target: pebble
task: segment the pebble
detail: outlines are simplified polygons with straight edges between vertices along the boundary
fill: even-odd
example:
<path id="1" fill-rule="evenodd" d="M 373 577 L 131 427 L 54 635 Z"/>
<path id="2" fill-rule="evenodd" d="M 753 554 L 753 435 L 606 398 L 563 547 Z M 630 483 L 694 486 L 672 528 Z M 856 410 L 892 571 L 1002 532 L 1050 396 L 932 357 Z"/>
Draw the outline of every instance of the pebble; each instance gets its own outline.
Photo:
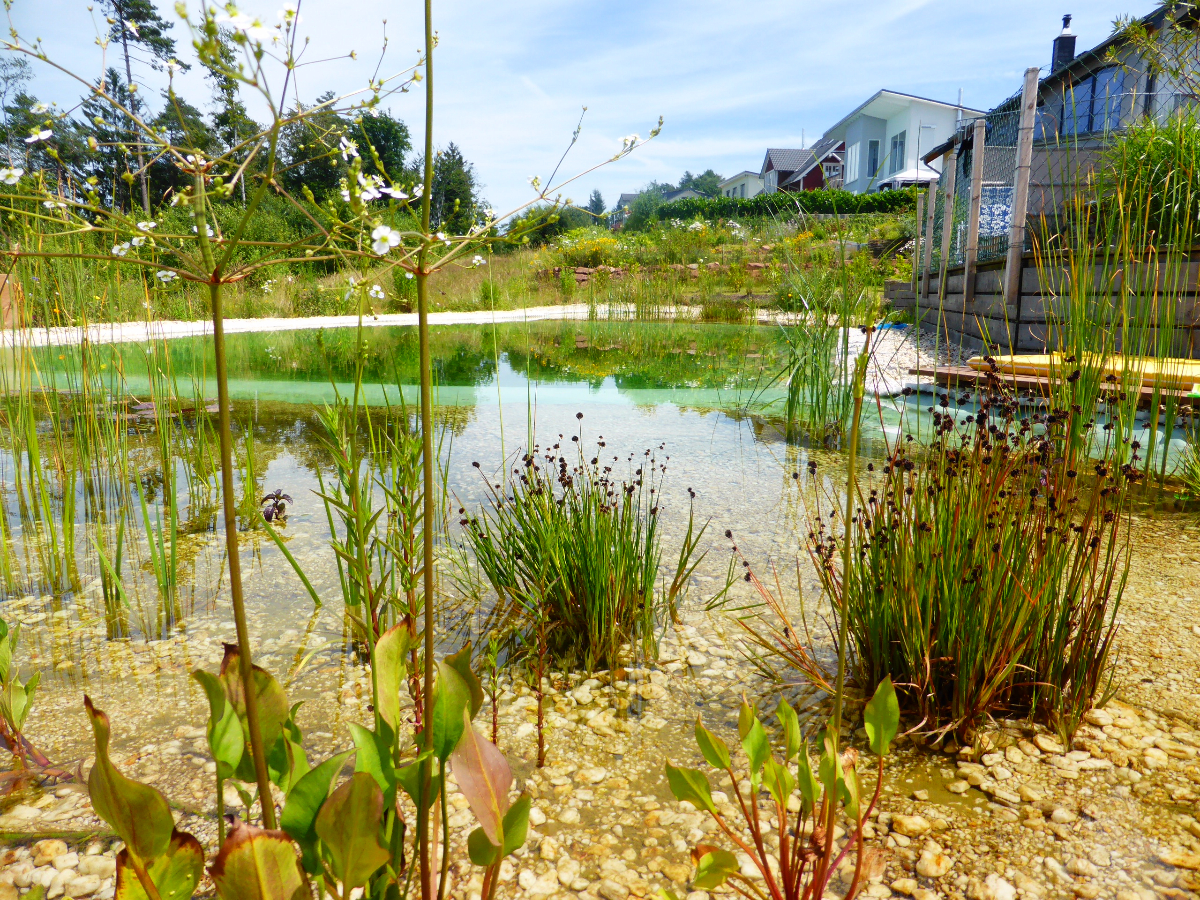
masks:
<path id="1" fill-rule="evenodd" d="M 1037 748 L 1043 752 L 1051 754 L 1059 755 L 1063 754 L 1064 750 L 1063 746 L 1054 738 L 1047 734 L 1036 734 L 1033 739 L 1033 743 Z"/>
<path id="2" fill-rule="evenodd" d="M 922 854 L 916 865 L 916 872 L 923 877 L 930 878 L 940 878 L 948 872 L 952 866 L 952 861 L 946 854 L 939 852 L 933 852 L 926 850 Z"/>
<path id="3" fill-rule="evenodd" d="M 605 900 L 626 900 L 630 893 L 630 889 L 625 885 L 610 878 L 604 878 L 600 882 L 596 892 Z"/>
<path id="4" fill-rule="evenodd" d="M 36 842 L 32 849 L 34 867 L 45 866 L 58 856 L 68 853 L 67 843 L 58 839 L 49 839 Z"/>
<path id="5" fill-rule="evenodd" d="M 928 833 L 931 828 L 930 823 L 922 816 L 897 815 L 892 816 L 892 829 L 902 835 L 909 837 L 917 837 Z"/>

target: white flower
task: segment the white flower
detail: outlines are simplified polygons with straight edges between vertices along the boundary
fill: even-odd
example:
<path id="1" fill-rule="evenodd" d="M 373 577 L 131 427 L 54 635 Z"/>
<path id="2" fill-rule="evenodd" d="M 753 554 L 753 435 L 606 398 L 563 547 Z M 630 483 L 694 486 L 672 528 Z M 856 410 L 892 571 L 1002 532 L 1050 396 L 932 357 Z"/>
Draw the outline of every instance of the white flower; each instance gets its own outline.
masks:
<path id="1" fill-rule="evenodd" d="M 482 266 L 487 265 L 487 260 L 480 255 L 476 254 L 473 258 L 472 263 L 475 266 Z"/>
<path id="2" fill-rule="evenodd" d="M 276 280 L 274 279 L 269 279 L 263 283 L 262 290 L 264 294 L 270 294 L 274 287 Z"/>
<path id="3" fill-rule="evenodd" d="M 631 150 L 639 144 L 641 140 L 639 135 L 635 133 L 622 138 L 622 153 Z"/>
<path id="4" fill-rule="evenodd" d="M 359 158 L 359 153 L 355 142 L 343 136 L 339 138 L 339 149 L 343 159 L 347 161 L 352 158 Z"/>
<path id="5" fill-rule="evenodd" d="M 145 236 L 140 235 L 132 238 L 130 242 L 133 247 L 142 247 L 147 239 Z"/>
<path id="6" fill-rule="evenodd" d="M 22 168 L 5 167 L 0 169 L 0 181 L 7 185 L 12 185 L 16 184 L 24 173 Z"/>
<path id="7" fill-rule="evenodd" d="M 182 70 L 182 65 L 172 58 L 167 64 L 167 70 L 172 75 Z"/>
<path id="8" fill-rule="evenodd" d="M 38 102 L 31 108 L 31 112 L 36 115 L 42 115 L 50 112 L 50 106 L 43 102 Z"/>
<path id="9" fill-rule="evenodd" d="M 378 300 L 384 299 L 385 293 L 381 286 L 375 283 L 368 292 L 369 297 Z"/>
<path id="10" fill-rule="evenodd" d="M 226 23 L 255 43 L 273 43 L 278 41 L 280 36 L 276 27 L 268 27 L 259 19 L 240 12 L 235 12 L 217 17 L 217 22 Z"/>
<path id="11" fill-rule="evenodd" d="M 413 273 L 409 271 L 405 271 L 405 278 L 407 279 L 411 279 L 414 277 Z"/>
<path id="12" fill-rule="evenodd" d="M 211 226 L 206 224 L 206 233 L 209 238 L 214 237 L 214 232 Z M 198 227 L 193 225 L 192 229 L 193 233 L 198 233 Z"/>
<path id="13" fill-rule="evenodd" d="M 157 223 L 153 221 L 142 221 L 137 223 L 136 228 L 140 231 L 147 232 L 157 227 Z"/>
<path id="14" fill-rule="evenodd" d="M 113 246 L 112 250 L 112 254 L 119 257 L 124 257 L 129 251 L 131 247 L 131 244 L 127 242 L 122 242 Z"/>
<path id="15" fill-rule="evenodd" d="M 372 248 L 375 253 L 382 256 L 389 252 L 391 248 L 396 247 L 400 242 L 400 233 L 388 226 L 384 225 L 380 225 L 372 231 Z"/>
<path id="16" fill-rule="evenodd" d="M 61 201 L 45 200 L 42 205 L 48 209 L 66 209 L 67 204 Z"/>
<path id="17" fill-rule="evenodd" d="M 30 134 L 30 136 L 24 139 L 27 144 L 33 144 L 46 139 L 52 136 L 52 131 L 49 129 L 43 129 L 39 130 L 35 129 Z"/>
<path id="18" fill-rule="evenodd" d="M 703 230 L 705 227 L 704 223 L 697 221 L 692 223 L 688 227 L 689 231 L 697 232 Z"/>
<path id="19" fill-rule="evenodd" d="M 294 22 L 297 23 L 303 20 L 297 13 L 298 5 L 294 2 L 286 2 L 282 9 L 278 11 L 277 16 L 285 22 L 285 24 Z"/>
<path id="20" fill-rule="evenodd" d="M 177 273 L 169 270 L 159 270 L 156 274 L 156 278 L 165 285 L 170 283 L 177 279 L 178 277 Z"/>

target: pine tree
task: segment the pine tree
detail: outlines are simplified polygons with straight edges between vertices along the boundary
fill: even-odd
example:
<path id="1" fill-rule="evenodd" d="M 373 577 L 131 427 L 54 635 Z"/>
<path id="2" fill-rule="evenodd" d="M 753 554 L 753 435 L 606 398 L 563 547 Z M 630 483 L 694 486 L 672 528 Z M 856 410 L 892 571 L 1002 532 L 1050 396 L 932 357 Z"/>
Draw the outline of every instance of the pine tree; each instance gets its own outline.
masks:
<path id="1" fill-rule="evenodd" d="M 110 39 L 120 44 L 124 60 L 126 83 L 129 88 L 129 108 L 136 116 L 141 105 L 137 96 L 132 70 L 131 47 L 149 54 L 148 64 L 156 70 L 175 57 L 175 42 L 164 33 L 172 26 L 162 18 L 151 0 L 105 0 L 104 5 L 109 14 Z M 138 174 L 144 211 L 149 214 L 149 188 L 146 175 L 141 137 L 132 134 L 138 162 Z M 135 131 L 131 126 L 129 132 Z"/>
<path id="2" fill-rule="evenodd" d="M 437 230 L 460 234 L 469 231 L 476 223 L 479 208 L 484 204 L 477 196 L 477 184 L 473 165 L 465 160 L 455 143 L 451 143 L 443 150 L 437 152 L 434 165 L 434 174 L 431 192 L 431 222 Z"/>
<path id="3" fill-rule="evenodd" d="M 213 101 L 215 108 L 211 117 L 213 131 L 222 148 L 226 151 L 259 132 L 261 126 L 249 115 L 240 95 L 240 83 L 233 73 L 238 69 L 237 48 L 228 32 L 223 30 L 218 32 L 216 39 L 217 47 L 216 60 L 204 64 L 213 87 Z M 239 179 L 243 200 L 245 199 L 245 178 Z"/>
<path id="4" fill-rule="evenodd" d="M 32 76 L 31 67 L 26 59 L 9 55 L 0 58 L 0 107 L 3 111 L 4 143 L 6 161 L 9 166 L 16 165 L 18 157 L 22 154 L 23 147 L 16 147 L 14 140 L 16 133 L 12 126 L 12 118 L 9 113 L 8 106 L 24 93 L 24 88 Z"/>

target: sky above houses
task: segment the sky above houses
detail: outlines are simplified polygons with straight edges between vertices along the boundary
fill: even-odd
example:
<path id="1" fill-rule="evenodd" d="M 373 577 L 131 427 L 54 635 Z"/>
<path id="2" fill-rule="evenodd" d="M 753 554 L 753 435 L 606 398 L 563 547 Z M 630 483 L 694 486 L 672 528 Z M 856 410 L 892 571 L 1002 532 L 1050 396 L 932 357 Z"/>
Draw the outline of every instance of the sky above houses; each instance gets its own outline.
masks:
<path id="1" fill-rule="evenodd" d="M 987 109 L 1018 90 L 1027 66 L 1047 66 L 1062 14 L 1070 12 L 1081 52 L 1108 37 L 1115 16 L 1150 12 L 1153 0 L 1103 0 L 1055 6 L 1040 0 L 963 3 L 959 0 L 867 0 L 833 5 L 817 0 L 751 0 L 739 3 L 691 0 L 434 0 L 434 23 L 441 42 L 434 58 L 435 144 L 456 143 L 476 168 L 485 196 L 497 210 L 509 210 L 531 197 L 530 176 L 548 177 L 566 148 L 585 105 L 582 133 L 559 173 L 577 173 L 611 157 L 627 134 L 647 135 L 662 115 L 662 135 L 622 161 L 606 166 L 565 188 L 564 195 L 582 203 L 598 187 L 611 208 L 621 191 L 634 191 L 652 180 L 676 181 L 685 170 L 713 169 L 725 176 L 759 168 L 766 148 L 810 145 L 835 122 L 882 87 L 954 103 L 961 88 L 965 106 Z M 347 92 L 364 86 L 377 66 L 385 26 L 390 45 L 380 72 L 399 71 L 414 62 L 423 36 L 418 0 L 302 0 L 300 31 L 312 40 L 304 59 L 313 61 L 357 51 L 358 59 L 309 64 L 296 74 L 299 98 L 308 102 L 325 90 Z M 22 38 L 40 37 L 49 56 L 89 79 L 100 73 L 101 58 L 91 13 L 83 0 L 14 0 L 10 16 Z M 34 94 L 70 106 L 82 91 L 65 76 L 35 62 Z M 423 100 L 421 86 L 384 104 L 422 140 Z M 180 77 L 180 92 L 203 107 L 212 93 L 196 69 Z M 238 8 L 274 24 L 279 2 L 244 1 Z M 155 0 L 165 18 L 175 22 L 174 3 Z M 173 31 L 188 59 L 186 30 L 178 23 Z M 144 69 L 146 87 L 160 88 L 164 79 Z"/>

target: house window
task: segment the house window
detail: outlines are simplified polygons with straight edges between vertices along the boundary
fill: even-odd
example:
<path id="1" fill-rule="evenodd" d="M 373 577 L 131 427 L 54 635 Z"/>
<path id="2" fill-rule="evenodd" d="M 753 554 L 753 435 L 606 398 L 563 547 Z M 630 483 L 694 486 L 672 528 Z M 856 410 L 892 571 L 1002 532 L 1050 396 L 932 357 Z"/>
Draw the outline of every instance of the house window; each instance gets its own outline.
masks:
<path id="1" fill-rule="evenodd" d="M 1062 132 L 1068 135 L 1078 135 L 1113 130 L 1119 127 L 1124 77 L 1124 71 L 1118 67 L 1111 67 L 1065 88 L 1063 111 Z"/>
<path id="2" fill-rule="evenodd" d="M 846 168 L 847 172 L 847 180 L 853 182 L 857 180 L 859 176 L 859 160 L 861 144 L 856 143 L 848 148 Z"/>
<path id="3" fill-rule="evenodd" d="M 740 196 L 745 199 L 746 196 L 746 185 L 743 183 L 740 187 Z"/>
<path id="4" fill-rule="evenodd" d="M 906 131 L 902 131 L 892 137 L 889 158 L 889 174 L 893 174 L 899 170 L 903 169 L 905 161 L 905 151 Z"/>
<path id="5" fill-rule="evenodd" d="M 778 182 L 778 175 L 777 171 L 772 169 L 766 173 L 765 182 L 765 193 L 772 193 L 777 190 Z"/>
<path id="6" fill-rule="evenodd" d="M 876 140 L 872 140 L 868 143 L 867 178 L 873 178 L 878 174 L 879 166 L 880 141 Z"/>

